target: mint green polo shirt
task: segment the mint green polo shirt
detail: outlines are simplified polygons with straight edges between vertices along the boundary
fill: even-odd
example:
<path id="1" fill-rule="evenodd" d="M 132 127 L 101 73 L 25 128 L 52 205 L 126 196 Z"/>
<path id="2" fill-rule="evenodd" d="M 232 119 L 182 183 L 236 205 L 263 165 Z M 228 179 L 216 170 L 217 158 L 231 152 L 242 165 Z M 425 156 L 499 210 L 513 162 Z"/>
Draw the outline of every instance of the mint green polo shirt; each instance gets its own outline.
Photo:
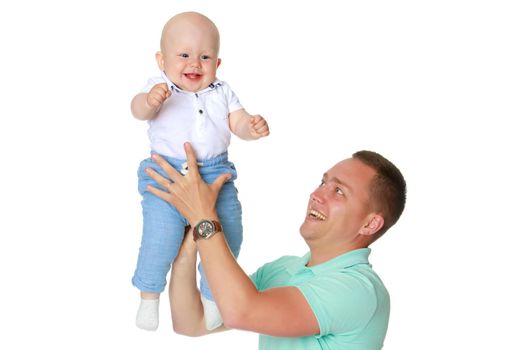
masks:
<path id="1" fill-rule="evenodd" d="M 307 350 L 312 349 L 350 349 L 369 350 L 382 348 L 388 325 L 390 306 L 389 293 L 367 260 L 371 251 L 368 247 L 351 251 L 326 262 L 312 267 L 305 267 L 310 258 L 309 253 L 302 257 L 285 256 L 260 268 L 250 277 L 259 291 L 275 287 L 294 286 L 300 290 L 316 316 L 320 331 L 318 335 L 295 338 L 288 338 L 259 335 L 259 348 L 264 350 L 293 349 Z"/>

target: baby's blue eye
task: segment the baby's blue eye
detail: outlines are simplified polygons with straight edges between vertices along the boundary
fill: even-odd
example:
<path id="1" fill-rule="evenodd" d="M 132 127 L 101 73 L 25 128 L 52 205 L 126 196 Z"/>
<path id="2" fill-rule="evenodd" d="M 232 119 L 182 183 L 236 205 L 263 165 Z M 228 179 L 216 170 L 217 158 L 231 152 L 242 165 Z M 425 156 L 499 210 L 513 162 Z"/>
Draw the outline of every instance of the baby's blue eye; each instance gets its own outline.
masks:
<path id="1" fill-rule="evenodd" d="M 206 60 L 210 59 L 210 56 L 206 55 L 203 55 L 202 57 L 201 55 L 201 59 Z"/>
<path id="2" fill-rule="evenodd" d="M 187 58 L 190 56 L 188 54 L 184 53 L 183 53 L 179 55 L 179 56 L 183 58 Z"/>

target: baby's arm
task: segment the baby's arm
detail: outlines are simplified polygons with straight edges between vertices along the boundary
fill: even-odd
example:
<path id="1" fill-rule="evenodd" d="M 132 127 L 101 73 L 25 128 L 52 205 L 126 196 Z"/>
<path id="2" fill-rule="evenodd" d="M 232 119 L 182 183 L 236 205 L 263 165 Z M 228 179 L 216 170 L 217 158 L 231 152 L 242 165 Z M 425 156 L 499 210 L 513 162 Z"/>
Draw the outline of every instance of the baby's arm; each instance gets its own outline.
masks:
<path id="1" fill-rule="evenodd" d="M 171 92 L 168 87 L 166 83 L 160 83 L 153 86 L 149 93 L 139 93 L 132 99 L 131 106 L 132 113 L 134 117 L 140 120 L 149 120 L 154 118 L 157 114 L 165 100 L 170 96 L 171 96 Z"/>
<path id="2" fill-rule="evenodd" d="M 241 109 L 236 111 L 229 114 L 229 122 L 230 130 L 236 135 L 242 139 L 247 140 L 255 140 L 269 135 L 269 129 L 268 125 L 266 121 L 262 116 L 258 115 L 251 115 L 247 113 L 244 109 Z"/>

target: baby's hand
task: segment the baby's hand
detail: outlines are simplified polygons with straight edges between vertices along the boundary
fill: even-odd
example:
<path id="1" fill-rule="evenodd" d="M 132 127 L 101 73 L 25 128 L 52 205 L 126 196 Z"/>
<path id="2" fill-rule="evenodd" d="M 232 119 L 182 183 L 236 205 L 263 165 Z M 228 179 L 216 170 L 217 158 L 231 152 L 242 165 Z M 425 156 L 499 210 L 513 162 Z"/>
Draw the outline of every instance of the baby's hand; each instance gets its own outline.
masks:
<path id="1" fill-rule="evenodd" d="M 168 87 L 166 83 L 161 83 L 154 85 L 150 91 L 147 96 L 147 100 L 146 100 L 148 105 L 156 110 L 158 110 L 167 98 L 171 96 L 171 92 Z"/>
<path id="2" fill-rule="evenodd" d="M 267 136 L 270 134 L 269 127 L 266 121 L 262 116 L 258 115 L 255 115 L 250 117 L 250 124 L 249 128 L 250 134 L 254 139 L 256 139 Z"/>

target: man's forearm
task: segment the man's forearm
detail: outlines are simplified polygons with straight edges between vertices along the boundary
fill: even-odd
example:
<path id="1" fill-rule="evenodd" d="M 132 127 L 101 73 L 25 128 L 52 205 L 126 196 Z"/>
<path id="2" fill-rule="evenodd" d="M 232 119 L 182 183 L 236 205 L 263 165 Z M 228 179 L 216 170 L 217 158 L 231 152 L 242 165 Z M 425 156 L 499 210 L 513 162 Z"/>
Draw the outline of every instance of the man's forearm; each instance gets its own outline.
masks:
<path id="1" fill-rule="evenodd" d="M 190 336 L 199 336 L 207 333 L 205 327 L 203 310 L 199 292 L 196 282 L 196 252 L 189 249 L 183 244 L 178 256 L 172 266 L 171 276 L 169 288 L 169 294 L 173 326 L 174 330 L 178 333 Z M 192 242 L 186 242 L 192 244 Z"/>
<path id="2" fill-rule="evenodd" d="M 199 240 L 198 244 L 201 260 L 207 279 L 224 321 L 226 328 L 243 328 L 244 320 L 248 315 L 250 303 L 251 305 L 257 296 L 258 292 L 250 279 L 244 272 L 238 264 L 231 253 L 224 237 L 223 233 L 219 233 L 208 240 Z"/>

